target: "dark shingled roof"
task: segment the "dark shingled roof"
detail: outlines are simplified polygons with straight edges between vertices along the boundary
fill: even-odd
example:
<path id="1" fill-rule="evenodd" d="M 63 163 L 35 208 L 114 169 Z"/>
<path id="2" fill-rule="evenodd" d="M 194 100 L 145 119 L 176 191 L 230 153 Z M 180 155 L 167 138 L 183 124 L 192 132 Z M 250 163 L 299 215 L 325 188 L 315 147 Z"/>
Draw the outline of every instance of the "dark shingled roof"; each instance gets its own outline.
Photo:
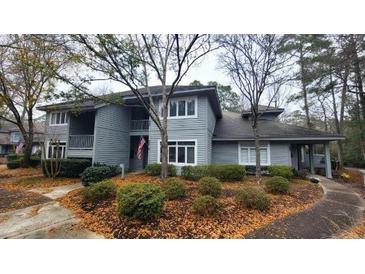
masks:
<path id="1" fill-rule="evenodd" d="M 336 140 L 343 139 L 345 137 L 320 131 L 297 126 L 282 123 L 276 120 L 269 120 L 261 119 L 259 122 L 259 133 L 261 139 L 265 140 L 287 140 L 291 139 L 296 140 Z M 213 137 L 213 140 L 253 140 L 254 138 L 253 131 L 251 125 L 251 121 L 247 119 L 243 119 L 239 113 L 223 111 L 223 117 L 217 121 Z"/>
<path id="2" fill-rule="evenodd" d="M 214 111 L 215 111 L 217 117 L 220 118 L 222 114 L 221 109 L 219 102 L 217 93 L 216 86 L 196 86 L 180 85 L 174 89 L 174 97 L 188 95 L 197 95 L 206 93 L 208 95 Z M 76 101 L 69 101 L 60 103 L 44 105 L 45 106 L 38 106 L 37 109 L 45 111 L 50 110 L 65 109 L 69 109 L 75 107 L 82 109 L 94 109 L 99 107 L 105 105 L 101 100 L 89 100 L 87 101 L 80 102 Z M 111 95 L 116 96 L 120 96 L 128 106 L 128 103 L 134 103 L 138 102 L 134 94 L 131 90 L 126 91 L 101 95 L 99 97 L 104 98 Z M 151 86 L 150 89 L 152 95 L 157 97 L 157 96 L 161 95 L 161 86 Z M 144 88 L 140 88 L 139 90 L 142 95 L 147 95 L 147 90 Z M 171 86 L 167 86 L 168 91 Z"/>
<path id="3" fill-rule="evenodd" d="M 277 116 L 281 114 L 285 110 L 282 108 L 280 108 L 263 105 L 259 105 L 258 107 L 259 113 L 274 114 Z M 241 112 L 242 117 L 246 117 L 250 116 L 252 112 L 251 109 L 246 109 Z"/>

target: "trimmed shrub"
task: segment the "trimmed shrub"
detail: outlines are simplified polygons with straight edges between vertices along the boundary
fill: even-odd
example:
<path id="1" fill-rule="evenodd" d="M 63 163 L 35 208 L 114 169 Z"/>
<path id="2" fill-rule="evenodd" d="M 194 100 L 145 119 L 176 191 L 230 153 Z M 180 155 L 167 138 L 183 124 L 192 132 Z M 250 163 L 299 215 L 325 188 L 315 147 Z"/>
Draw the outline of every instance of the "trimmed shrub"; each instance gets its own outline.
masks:
<path id="1" fill-rule="evenodd" d="M 275 176 L 268 179 L 265 184 L 266 184 L 266 188 L 268 192 L 273 193 L 287 193 L 289 190 L 289 182 L 286 178 L 279 176 Z"/>
<path id="2" fill-rule="evenodd" d="M 246 173 L 245 167 L 237 164 L 222 164 L 220 165 L 216 164 L 214 165 L 208 165 L 186 166 L 182 167 L 181 174 L 182 177 L 188 180 L 198 180 L 204 177 L 214 177 L 219 179 L 223 181 L 238 181 L 242 180 Z"/>
<path id="3" fill-rule="evenodd" d="M 183 166 L 181 170 L 181 175 L 184 179 L 191 180 L 198 180 L 204 177 L 206 177 L 210 175 L 209 169 L 207 165 L 199 165 L 195 166 Z"/>
<path id="4" fill-rule="evenodd" d="M 87 168 L 91 166 L 91 161 L 86 159 L 60 159 L 61 168 L 58 177 L 75 178 L 79 177 L 85 170 Z M 46 175 L 45 166 L 44 167 L 46 161 L 47 162 L 47 166 L 50 170 L 51 160 L 49 159 L 42 161 L 42 171 L 44 175 Z"/>
<path id="5" fill-rule="evenodd" d="M 12 153 L 14 154 L 8 154 L 6 157 L 7 161 L 9 162 L 21 159 L 23 156 L 22 154 L 16 154 Z"/>
<path id="6" fill-rule="evenodd" d="M 161 164 L 157 163 L 152 163 L 154 164 L 150 164 L 146 165 L 145 170 L 145 171 L 148 175 L 155 176 L 160 176 L 161 172 Z M 174 165 L 170 164 L 168 164 L 168 176 L 176 176 L 176 168 Z"/>
<path id="7" fill-rule="evenodd" d="M 256 171 L 256 166 L 252 165 L 247 165 L 245 166 L 246 172 L 247 174 L 251 175 L 255 175 Z M 267 175 L 269 174 L 268 167 L 269 166 L 261 166 L 261 174 L 263 175 Z"/>
<path id="8" fill-rule="evenodd" d="M 198 197 L 194 199 L 193 204 L 193 208 L 194 212 L 202 216 L 211 216 L 217 214 L 220 210 L 222 206 L 219 203 L 216 198 L 209 195 L 204 195 Z"/>
<path id="9" fill-rule="evenodd" d="M 13 169 L 20 168 L 21 164 L 21 160 L 19 158 L 18 160 L 14 160 L 10 161 L 7 162 L 7 168 L 9 169 Z"/>
<path id="10" fill-rule="evenodd" d="M 302 169 L 297 172 L 297 176 L 303 179 L 306 179 L 307 177 L 310 173 L 307 169 Z"/>
<path id="11" fill-rule="evenodd" d="M 212 177 L 204 177 L 200 179 L 198 183 L 198 190 L 201 195 L 209 195 L 215 197 L 219 197 L 222 191 L 222 185 L 220 181 L 216 178 Z"/>
<path id="12" fill-rule="evenodd" d="M 263 211 L 269 208 L 270 204 L 270 197 L 263 191 L 255 187 L 245 187 L 245 188 L 238 191 L 236 195 L 236 199 L 240 205 L 250 209 L 257 209 L 261 211 Z"/>
<path id="13" fill-rule="evenodd" d="M 82 193 L 83 201 L 89 203 L 95 204 L 105 199 L 115 197 L 117 189 L 115 185 L 112 180 L 107 180 L 97 183 L 85 188 Z"/>
<path id="14" fill-rule="evenodd" d="M 186 188 L 185 184 L 182 180 L 174 178 L 169 178 L 171 179 L 167 179 L 164 183 L 164 189 L 167 199 L 172 200 L 173 200 L 185 197 L 186 195 Z"/>
<path id="15" fill-rule="evenodd" d="M 113 166 L 101 165 L 97 166 L 95 166 L 86 168 L 81 174 L 81 178 L 82 184 L 86 186 L 92 184 L 94 184 L 108 178 L 115 176 L 119 173 L 119 169 Z"/>
<path id="16" fill-rule="evenodd" d="M 241 165 L 235 164 L 226 164 L 222 165 L 210 165 L 209 168 L 209 176 L 217 178 L 223 181 L 241 181 L 245 175 L 246 173 L 245 167 Z"/>
<path id="17" fill-rule="evenodd" d="M 143 183 L 139 184 L 131 184 L 122 186 L 119 190 L 117 195 L 118 207 L 118 211 L 121 216 L 143 220 L 151 220 L 156 219 L 160 216 L 163 209 L 164 203 L 165 195 L 161 189 L 160 186 L 148 183 Z"/>
<path id="18" fill-rule="evenodd" d="M 290 166 L 282 165 L 273 165 L 268 167 L 268 172 L 269 170 L 270 175 L 275 176 L 280 176 L 289 179 L 294 176 L 294 168 Z"/>
<path id="19" fill-rule="evenodd" d="M 38 155 L 35 155 L 31 156 L 29 164 L 32 167 L 36 167 L 40 165 L 41 163 L 41 157 L 38 156 Z"/>

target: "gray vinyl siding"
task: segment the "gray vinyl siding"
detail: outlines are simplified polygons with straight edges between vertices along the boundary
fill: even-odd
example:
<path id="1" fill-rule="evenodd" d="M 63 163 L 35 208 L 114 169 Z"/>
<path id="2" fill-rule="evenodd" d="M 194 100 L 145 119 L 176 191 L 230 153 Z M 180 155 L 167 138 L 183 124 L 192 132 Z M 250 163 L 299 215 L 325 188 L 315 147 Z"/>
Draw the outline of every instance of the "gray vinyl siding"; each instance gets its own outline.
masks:
<path id="1" fill-rule="evenodd" d="M 212 149 L 212 163 L 215 164 L 237 164 L 238 162 L 238 143 L 236 142 L 213 142 Z"/>
<path id="2" fill-rule="evenodd" d="M 290 143 L 282 143 L 272 142 L 270 143 L 271 163 L 273 165 L 291 165 L 290 145 L 288 144 Z"/>
<path id="3" fill-rule="evenodd" d="M 216 122 L 216 118 L 212 108 L 209 102 L 208 101 L 207 110 L 208 111 L 207 116 L 208 129 L 207 136 L 207 164 L 211 164 L 212 162 L 212 139 L 215 127 Z"/>
<path id="4" fill-rule="evenodd" d="M 197 164 L 209 164 L 211 161 L 211 136 L 214 129 L 213 122 L 211 122 L 211 129 L 208 131 L 208 116 L 210 105 L 207 97 L 203 96 L 199 96 L 197 99 L 197 118 L 168 119 L 168 136 L 169 140 L 197 140 L 197 158 L 196 160 Z M 149 138 L 149 152 L 148 163 L 154 163 L 158 161 L 158 141 L 161 139 L 159 130 L 151 119 L 150 121 Z"/>
<path id="5" fill-rule="evenodd" d="M 229 164 L 231 163 L 235 164 L 239 163 L 238 154 L 238 144 L 239 142 L 235 141 L 229 141 L 225 142 L 213 142 L 212 159 L 212 164 Z M 290 147 L 288 143 L 270 142 L 270 155 L 271 165 L 291 165 L 290 151 Z M 240 142 L 244 145 L 254 147 L 254 142 L 252 141 Z M 262 145 L 267 145 L 267 142 L 261 142 Z"/>
<path id="6" fill-rule="evenodd" d="M 127 170 L 129 166 L 130 136 L 129 137 L 130 125 L 130 110 L 120 106 L 110 105 L 98 109 L 96 114 L 95 121 L 94 151 L 94 161 L 111 165 L 120 165 L 122 162 Z"/>

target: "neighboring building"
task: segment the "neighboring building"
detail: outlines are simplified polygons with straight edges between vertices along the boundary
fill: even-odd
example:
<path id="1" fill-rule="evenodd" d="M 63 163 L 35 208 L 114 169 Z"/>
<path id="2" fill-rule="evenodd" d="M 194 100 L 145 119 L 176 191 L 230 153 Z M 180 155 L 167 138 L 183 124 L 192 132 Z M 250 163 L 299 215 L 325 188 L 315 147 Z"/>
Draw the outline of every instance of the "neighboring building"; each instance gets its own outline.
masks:
<path id="1" fill-rule="evenodd" d="M 3 157 L 10 153 L 14 153 L 17 146 L 20 143 L 24 142 L 21 132 L 17 126 L 4 120 L 0 120 L 0 157 Z M 41 150 L 41 145 L 44 140 L 44 122 L 36 121 L 34 124 L 34 137 L 32 149 L 32 154 L 37 152 Z"/>
<path id="2" fill-rule="evenodd" d="M 47 157 L 55 153 L 56 146 L 51 139 L 60 141 L 58 154 L 66 158 L 90 158 L 94 163 L 98 162 L 114 165 L 124 164 L 127 169 L 134 170 L 143 169 L 147 163 L 160 162 L 160 134 L 158 129 L 131 91 L 120 93 L 125 106 L 111 104 L 97 103 L 91 101 L 80 103 L 69 102 L 39 107 L 38 109 L 47 112 L 45 137 L 48 152 Z M 250 110 L 239 113 L 226 112 L 221 110 L 215 86 L 194 87 L 190 86 L 179 86 L 174 93 L 169 105 L 168 129 L 169 143 L 169 162 L 177 166 L 221 163 L 225 164 L 234 163 L 245 165 L 255 165 L 254 141 L 250 118 Z M 261 165 L 281 164 L 294 166 L 297 170 L 308 166 L 306 158 L 311 159 L 313 164 L 309 168 L 314 171 L 314 156 L 313 144 L 320 144 L 324 146 L 326 175 L 331 178 L 331 168 L 329 149 L 329 142 L 342 139 L 343 137 L 319 131 L 280 123 L 277 118 L 284 110 L 277 108 L 267 108 L 261 106 L 260 132 L 261 144 Z M 139 160 L 136 154 L 139 141 L 142 135 L 149 144 L 144 147 L 143 158 Z M 160 86 L 150 88 L 157 104 L 160 100 Z M 145 90 L 141 88 L 141 94 L 146 94 Z M 305 156 L 306 149 L 309 154 L 309 158 Z"/>

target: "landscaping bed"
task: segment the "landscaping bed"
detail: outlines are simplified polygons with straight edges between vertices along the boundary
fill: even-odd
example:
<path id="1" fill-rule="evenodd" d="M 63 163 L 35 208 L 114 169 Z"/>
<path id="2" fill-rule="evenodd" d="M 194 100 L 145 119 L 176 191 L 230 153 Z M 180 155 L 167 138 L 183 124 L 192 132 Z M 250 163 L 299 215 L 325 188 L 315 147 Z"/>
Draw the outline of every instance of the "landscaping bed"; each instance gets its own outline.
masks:
<path id="1" fill-rule="evenodd" d="M 235 199 L 235 193 L 244 186 L 257 186 L 254 177 L 247 176 L 241 181 L 223 183 L 222 193 L 218 200 L 221 205 L 220 212 L 214 216 L 206 217 L 197 215 L 193 210 L 192 206 L 194 198 L 199 197 L 197 181 L 184 180 L 187 189 L 185 198 L 174 200 L 166 200 L 160 218 L 153 221 L 143 221 L 119 217 L 117 209 L 118 205 L 115 198 L 107 198 L 96 205 L 84 204 L 82 197 L 82 190 L 75 190 L 59 200 L 62 205 L 74 211 L 82 221 L 81 226 L 109 238 L 243 238 L 249 233 L 275 220 L 301 211 L 311 206 L 322 197 L 322 191 L 320 187 L 305 180 L 293 179 L 290 184 L 290 190 L 288 194 L 268 194 L 271 200 L 271 205 L 265 212 L 240 206 Z M 129 175 L 124 179 L 112 178 L 117 187 L 131 183 L 152 183 L 162 185 L 161 180 L 156 176 L 142 175 Z M 269 177 L 264 177 L 261 188 Z"/>
<path id="2" fill-rule="evenodd" d="M 1 165 L 0 168 L 0 180 L 13 178 L 29 176 L 38 176 L 42 174 L 42 172 L 40 168 L 22 168 L 12 169 L 8 169 L 6 165 Z"/>
<path id="3" fill-rule="evenodd" d="M 59 178 L 51 179 L 53 178 L 48 178 L 42 175 L 38 176 L 35 176 L 15 178 L 13 179 L 9 182 L 2 183 L 0 184 L 0 188 L 3 188 L 9 190 L 24 189 L 24 190 L 28 189 L 37 188 L 47 188 L 66 185 L 74 184 L 80 182 L 80 178 Z"/>

